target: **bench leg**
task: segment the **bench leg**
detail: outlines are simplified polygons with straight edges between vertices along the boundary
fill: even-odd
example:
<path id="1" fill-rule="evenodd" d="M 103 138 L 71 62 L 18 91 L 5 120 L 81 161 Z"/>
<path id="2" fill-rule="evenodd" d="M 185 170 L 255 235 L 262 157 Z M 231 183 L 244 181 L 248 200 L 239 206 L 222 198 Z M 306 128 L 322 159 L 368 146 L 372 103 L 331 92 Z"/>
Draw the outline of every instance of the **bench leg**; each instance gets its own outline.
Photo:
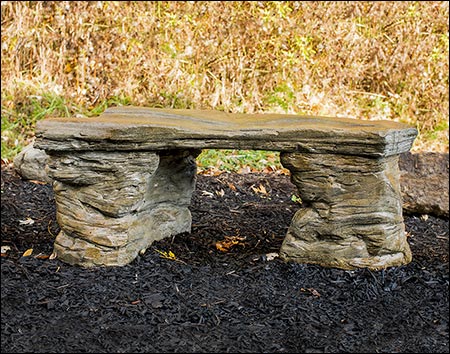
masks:
<path id="1" fill-rule="evenodd" d="M 291 180 L 298 188 L 303 206 L 294 216 L 279 254 L 284 260 L 302 263 L 313 263 L 328 267 L 347 269 L 363 268 L 378 269 L 405 264 L 411 262 L 411 252 L 406 239 L 402 213 L 402 204 L 399 180 L 398 155 L 377 159 L 346 155 L 299 153 L 281 153 L 281 163 L 291 171 Z"/>
<path id="2" fill-rule="evenodd" d="M 152 152 L 83 152 L 71 155 L 50 155 L 49 174 L 54 180 L 53 184 L 57 209 L 57 220 L 61 230 L 55 241 L 54 250 L 58 258 L 68 263 L 84 266 L 121 266 L 129 263 L 143 250 L 147 249 L 154 241 L 182 232 L 189 232 L 191 228 L 191 215 L 188 208 L 195 185 L 196 168 L 195 159 L 199 151 L 186 151 L 177 150 L 160 153 Z"/>

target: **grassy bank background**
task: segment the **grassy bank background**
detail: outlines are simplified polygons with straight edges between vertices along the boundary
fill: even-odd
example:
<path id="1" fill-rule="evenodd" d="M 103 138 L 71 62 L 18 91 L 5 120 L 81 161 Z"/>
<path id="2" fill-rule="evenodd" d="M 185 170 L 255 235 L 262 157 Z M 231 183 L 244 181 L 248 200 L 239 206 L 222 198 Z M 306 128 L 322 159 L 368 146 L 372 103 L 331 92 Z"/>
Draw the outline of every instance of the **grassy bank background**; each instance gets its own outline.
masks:
<path id="1" fill-rule="evenodd" d="M 2 159 L 11 159 L 32 140 L 36 121 L 46 116 L 97 115 L 109 106 L 129 104 L 156 107 L 211 109 L 248 113 L 269 112 L 339 116 L 366 119 L 390 119 L 415 125 L 420 132 L 412 150 L 448 152 L 449 81 L 449 3 L 444 1 L 338 2 L 231 1 L 195 2 L 44 1 L 25 2 L 1 1 L 1 35 Z M 206 152 L 203 156 L 217 159 L 216 153 Z M 269 154 L 270 163 L 274 154 Z"/>

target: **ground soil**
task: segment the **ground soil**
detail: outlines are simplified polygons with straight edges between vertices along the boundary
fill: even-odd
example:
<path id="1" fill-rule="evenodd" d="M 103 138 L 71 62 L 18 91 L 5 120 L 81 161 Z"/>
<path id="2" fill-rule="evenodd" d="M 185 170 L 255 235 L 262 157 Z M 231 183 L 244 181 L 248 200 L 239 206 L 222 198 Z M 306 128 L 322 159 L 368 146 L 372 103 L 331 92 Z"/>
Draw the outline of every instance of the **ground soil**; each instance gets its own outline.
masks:
<path id="1" fill-rule="evenodd" d="M 297 192 L 287 176 L 274 173 L 224 174 L 217 176 L 199 175 L 191 207 L 193 218 L 192 233 L 180 235 L 154 243 L 150 249 L 127 266 L 89 269 L 71 266 L 50 257 L 55 236 L 60 231 L 56 221 L 53 193 L 50 185 L 23 180 L 6 167 L 1 170 L 1 352 L 59 352 L 64 353 L 113 352 L 259 352 L 336 352 L 373 353 L 384 352 L 449 353 L 449 347 L 449 265 L 448 260 L 449 220 L 431 215 L 404 215 L 408 239 L 414 258 L 410 264 L 379 271 L 360 269 L 353 271 L 325 268 L 316 265 L 288 263 L 272 257 L 279 249 L 293 214 L 300 206 L 291 199 Z M 23 254 L 32 248 L 32 255 Z"/>

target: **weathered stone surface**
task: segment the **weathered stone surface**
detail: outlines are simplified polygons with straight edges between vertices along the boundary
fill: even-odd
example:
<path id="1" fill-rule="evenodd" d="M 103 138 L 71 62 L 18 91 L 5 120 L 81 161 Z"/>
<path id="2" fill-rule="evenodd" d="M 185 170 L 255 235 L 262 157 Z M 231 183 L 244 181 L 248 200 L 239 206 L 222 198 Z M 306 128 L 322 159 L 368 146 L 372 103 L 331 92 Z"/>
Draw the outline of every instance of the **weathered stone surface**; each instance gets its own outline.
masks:
<path id="1" fill-rule="evenodd" d="M 49 160 L 49 173 L 53 180 L 57 210 L 57 218 L 61 231 L 55 240 L 54 251 L 62 261 L 87 267 L 97 265 L 123 265 L 132 261 L 140 251 L 147 248 L 156 240 L 190 230 L 191 224 L 191 215 L 188 207 L 195 184 L 196 165 L 194 160 L 199 151 L 171 151 L 159 154 L 148 152 L 100 152 L 92 151 L 70 155 L 52 154 Z"/>
<path id="2" fill-rule="evenodd" d="M 284 259 L 305 263 L 316 263 L 324 266 L 351 269 L 362 267 L 377 269 L 408 263 L 411 259 L 411 253 L 406 239 L 402 215 L 402 207 L 399 182 L 398 157 L 394 156 L 386 158 L 375 159 L 357 156 L 289 153 L 281 153 L 281 160 L 284 166 L 291 171 L 291 180 L 298 187 L 304 206 L 295 214 L 279 255 Z"/>
<path id="3" fill-rule="evenodd" d="M 408 153 L 400 154 L 399 164 L 400 168 L 400 181 L 402 193 L 404 211 L 411 213 L 430 214 L 440 216 L 449 217 L 449 154 L 428 152 L 426 153 Z"/>
<path id="4" fill-rule="evenodd" d="M 69 151 L 92 150 L 115 151 L 183 149 L 187 148 L 204 149 L 209 148 L 256 149 L 282 151 L 293 151 L 319 153 L 354 154 L 364 156 L 386 156 L 395 155 L 409 150 L 417 134 L 417 130 L 406 125 L 391 121 L 367 121 L 352 119 L 275 114 L 230 114 L 218 111 L 184 110 L 162 109 L 138 107 L 116 107 L 106 110 L 101 116 L 89 118 L 48 118 L 37 123 L 36 138 L 37 147 L 49 151 Z"/>
<path id="5" fill-rule="evenodd" d="M 17 173 L 25 179 L 30 180 L 36 180 L 46 182 L 50 182 L 51 180 L 48 176 L 46 169 L 48 158 L 47 154 L 43 150 L 35 148 L 33 142 L 22 149 L 22 151 L 15 157 L 13 161 L 14 167 Z"/>

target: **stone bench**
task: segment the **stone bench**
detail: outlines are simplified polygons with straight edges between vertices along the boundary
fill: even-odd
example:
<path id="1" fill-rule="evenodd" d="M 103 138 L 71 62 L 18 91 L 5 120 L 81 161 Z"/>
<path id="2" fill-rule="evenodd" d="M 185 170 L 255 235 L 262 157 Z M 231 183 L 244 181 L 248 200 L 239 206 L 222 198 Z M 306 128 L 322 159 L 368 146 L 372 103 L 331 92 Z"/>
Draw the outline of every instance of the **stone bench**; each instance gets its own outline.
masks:
<path id="1" fill-rule="evenodd" d="M 298 189 L 304 204 L 294 216 L 280 251 L 280 257 L 285 260 L 348 269 L 363 267 L 378 269 L 406 264 L 412 259 L 404 228 L 399 180 L 398 155 L 409 150 L 417 134 L 416 129 L 393 121 L 368 121 L 351 119 L 274 114 L 230 114 L 214 111 L 157 109 L 133 107 L 109 108 L 97 118 L 50 118 L 38 121 L 35 146 L 49 154 L 48 172 L 52 179 L 57 207 L 57 220 L 61 230 L 55 240 L 54 251 L 60 260 L 83 266 L 118 266 L 128 264 L 143 250 L 147 249 L 153 242 L 191 229 L 190 199 L 195 186 L 196 172 L 196 156 L 204 149 L 250 149 L 280 151 L 281 162 L 291 173 L 291 179 Z"/>

